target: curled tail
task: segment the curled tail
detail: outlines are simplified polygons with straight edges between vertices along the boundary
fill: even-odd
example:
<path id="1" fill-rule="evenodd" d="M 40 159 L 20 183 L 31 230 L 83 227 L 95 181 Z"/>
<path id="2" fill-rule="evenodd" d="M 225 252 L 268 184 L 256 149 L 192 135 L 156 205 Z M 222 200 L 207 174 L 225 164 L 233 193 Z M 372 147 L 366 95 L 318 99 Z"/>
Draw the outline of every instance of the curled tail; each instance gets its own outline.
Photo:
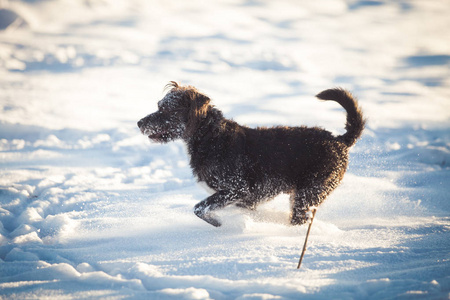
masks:
<path id="1" fill-rule="evenodd" d="M 330 89 L 320 92 L 316 97 L 322 100 L 332 100 L 337 102 L 347 111 L 347 116 L 345 128 L 347 132 L 337 138 L 342 141 L 349 147 L 355 144 L 356 141 L 361 135 L 365 125 L 365 120 L 362 113 L 361 109 L 358 105 L 357 100 L 353 97 L 351 93 L 343 89 L 340 88 Z"/>

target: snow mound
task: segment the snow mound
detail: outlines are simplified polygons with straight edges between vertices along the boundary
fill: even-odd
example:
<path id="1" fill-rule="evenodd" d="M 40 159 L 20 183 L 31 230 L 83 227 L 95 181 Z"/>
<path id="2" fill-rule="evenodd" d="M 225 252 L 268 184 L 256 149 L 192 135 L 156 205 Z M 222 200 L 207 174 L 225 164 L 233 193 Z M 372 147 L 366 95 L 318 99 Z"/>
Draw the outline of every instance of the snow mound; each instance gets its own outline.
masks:
<path id="1" fill-rule="evenodd" d="M 26 27 L 28 25 L 26 21 L 14 11 L 8 9 L 0 8 L 0 30 L 13 29 Z"/>

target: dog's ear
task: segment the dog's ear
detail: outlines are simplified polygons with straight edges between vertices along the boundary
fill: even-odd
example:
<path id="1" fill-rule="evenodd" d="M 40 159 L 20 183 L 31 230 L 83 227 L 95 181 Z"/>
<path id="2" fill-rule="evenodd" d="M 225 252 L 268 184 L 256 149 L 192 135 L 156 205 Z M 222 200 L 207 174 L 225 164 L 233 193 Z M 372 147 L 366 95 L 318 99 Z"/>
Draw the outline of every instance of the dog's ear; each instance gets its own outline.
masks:
<path id="1" fill-rule="evenodd" d="M 207 96 L 197 92 L 194 92 L 191 98 L 191 105 L 190 110 L 194 115 L 194 117 L 198 117 L 202 118 L 206 116 L 207 111 L 211 100 Z"/>
<path id="2" fill-rule="evenodd" d="M 198 125 L 200 121 L 206 117 L 211 102 L 210 98 L 205 95 L 200 93 L 194 89 L 192 90 L 186 91 L 186 97 L 189 104 L 189 108 L 187 128 L 187 133 L 192 135 Z"/>

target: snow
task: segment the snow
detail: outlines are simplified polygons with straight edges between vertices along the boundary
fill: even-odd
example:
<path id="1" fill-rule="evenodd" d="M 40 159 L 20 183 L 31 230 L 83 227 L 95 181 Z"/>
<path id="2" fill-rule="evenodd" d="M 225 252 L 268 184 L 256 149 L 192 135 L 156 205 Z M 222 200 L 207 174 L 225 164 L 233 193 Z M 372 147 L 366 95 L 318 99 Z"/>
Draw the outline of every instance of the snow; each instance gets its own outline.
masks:
<path id="1" fill-rule="evenodd" d="M 38 298 L 149 299 L 447 299 L 450 295 L 450 220 L 449 215 L 450 99 L 450 6 L 444 1 L 322 1 L 318 2 L 225 0 L 221 1 L 151 1 L 139 0 L 69 1 L 9 1 L 0 1 L 0 10 L 7 18 L 0 23 L 0 297 L 10 299 Z M 340 187 L 318 208 L 301 269 L 296 269 L 307 227 L 288 227 L 289 205 L 285 194 L 251 212 L 230 206 L 219 213 L 223 226 L 216 229 L 193 215 L 193 206 L 208 195 L 193 179 L 184 145 L 178 141 L 163 145 L 152 144 L 139 131 L 135 122 L 155 110 L 169 80 L 193 85 L 209 95 L 226 116 L 249 126 L 294 125 L 322 126 L 336 134 L 344 133 L 345 114 L 337 104 L 314 100 L 314 95 L 327 88 L 341 86 L 355 93 L 369 122 L 363 136 L 351 151 L 349 169 Z"/>

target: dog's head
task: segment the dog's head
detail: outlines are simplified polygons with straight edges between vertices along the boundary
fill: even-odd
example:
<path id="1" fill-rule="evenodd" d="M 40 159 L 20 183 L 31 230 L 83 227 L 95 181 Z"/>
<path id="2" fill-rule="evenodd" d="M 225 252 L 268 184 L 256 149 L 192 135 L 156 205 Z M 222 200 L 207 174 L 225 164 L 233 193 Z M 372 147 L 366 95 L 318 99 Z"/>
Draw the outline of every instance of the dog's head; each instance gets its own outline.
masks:
<path id="1" fill-rule="evenodd" d="M 181 138 L 186 138 L 194 132 L 192 132 L 196 124 L 200 119 L 205 118 L 209 108 L 210 99 L 206 96 L 198 92 L 194 87 L 188 86 L 180 86 L 174 80 L 166 86 L 172 89 L 165 95 L 163 99 L 158 102 L 158 111 L 147 116 L 140 120 L 137 124 L 143 134 L 146 135 L 153 141 L 161 143 L 166 143 Z"/>

